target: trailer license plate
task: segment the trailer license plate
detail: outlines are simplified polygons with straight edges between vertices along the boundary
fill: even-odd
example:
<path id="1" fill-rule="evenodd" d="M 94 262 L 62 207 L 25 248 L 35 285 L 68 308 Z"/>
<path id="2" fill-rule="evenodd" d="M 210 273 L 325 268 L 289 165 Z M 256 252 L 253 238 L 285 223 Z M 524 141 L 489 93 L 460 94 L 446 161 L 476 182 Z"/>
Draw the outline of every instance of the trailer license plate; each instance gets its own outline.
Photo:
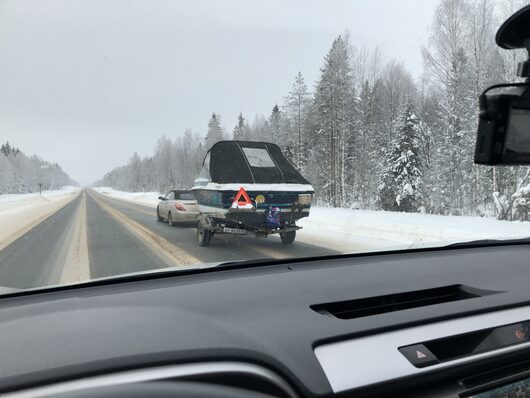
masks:
<path id="1" fill-rule="evenodd" d="M 223 230 L 223 232 L 227 233 L 236 234 L 246 234 L 246 230 L 244 229 L 236 228 L 224 227 Z"/>

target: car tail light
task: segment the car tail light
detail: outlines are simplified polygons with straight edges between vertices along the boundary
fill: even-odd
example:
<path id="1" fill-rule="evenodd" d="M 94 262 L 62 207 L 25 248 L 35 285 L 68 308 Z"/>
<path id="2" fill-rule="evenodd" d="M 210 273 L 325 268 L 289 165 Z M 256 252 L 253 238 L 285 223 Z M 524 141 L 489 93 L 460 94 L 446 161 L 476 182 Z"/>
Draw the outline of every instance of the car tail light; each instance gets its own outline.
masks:
<path id="1" fill-rule="evenodd" d="M 187 211 L 187 210 L 183 205 L 179 203 L 175 203 L 175 208 L 180 211 Z"/>

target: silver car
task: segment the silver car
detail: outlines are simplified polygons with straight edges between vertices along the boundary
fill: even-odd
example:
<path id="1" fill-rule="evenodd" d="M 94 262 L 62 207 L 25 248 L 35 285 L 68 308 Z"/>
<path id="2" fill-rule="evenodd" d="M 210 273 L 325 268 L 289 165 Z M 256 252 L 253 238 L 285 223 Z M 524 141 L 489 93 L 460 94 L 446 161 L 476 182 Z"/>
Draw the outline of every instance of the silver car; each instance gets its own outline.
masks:
<path id="1" fill-rule="evenodd" d="M 157 218 L 159 222 L 167 221 L 170 226 L 174 226 L 177 223 L 184 223 L 197 222 L 198 212 L 197 204 L 192 195 L 189 191 L 181 190 L 172 190 L 165 197 L 159 196 L 160 201 L 157 206 Z"/>

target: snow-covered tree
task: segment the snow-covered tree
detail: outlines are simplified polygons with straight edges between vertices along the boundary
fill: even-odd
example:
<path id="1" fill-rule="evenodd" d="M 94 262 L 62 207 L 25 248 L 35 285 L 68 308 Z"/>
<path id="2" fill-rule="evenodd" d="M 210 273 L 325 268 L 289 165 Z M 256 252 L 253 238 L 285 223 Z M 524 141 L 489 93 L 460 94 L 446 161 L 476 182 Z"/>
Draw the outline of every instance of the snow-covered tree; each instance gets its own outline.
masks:
<path id="1" fill-rule="evenodd" d="M 530 198 L 523 182 L 526 177 L 526 169 L 511 167 L 494 168 L 473 165 L 473 153 L 476 134 L 478 94 L 491 83 L 514 80 L 517 63 L 526 56 L 523 51 L 500 51 L 494 44 L 494 32 L 503 20 L 530 0 L 441 0 L 434 14 L 429 39 L 423 51 L 425 66 L 424 73 L 415 81 L 402 62 L 386 58 L 380 48 L 352 47 L 347 32 L 335 39 L 325 58 L 312 96 L 300 72 L 296 75 L 293 86 L 283 99 L 282 107 L 274 106 L 271 113 L 246 119 L 240 113 L 233 138 L 276 142 L 288 157 L 314 185 L 318 202 L 332 206 L 374 209 L 378 206 L 403 211 L 415 211 L 421 204 L 429 212 L 440 214 L 491 214 L 496 207 L 498 217 L 524 218 L 526 202 Z M 206 149 L 225 136 L 219 115 L 213 114 L 209 120 L 206 138 L 187 132 L 175 139 L 161 138 L 152 157 L 141 159 L 140 188 L 144 184 L 163 190 L 173 187 L 189 187 Z M 34 164 L 27 159 L 19 159 L 12 147 L 4 144 L 0 151 L 9 153 L 9 164 L 0 158 L 0 167 L 13 170 L 3 175 L 1 184 L 21 190 L 40 176 L 29 179 L 23 177 Z M 133 173 L 130 165 L 113 170 L 105 181 L 130 189 Z"/>
<path id="2" fill-rule="evenodd" d="M 242 114 L 241 112 L 238 116 L 238 121 L 235 127 L 234 128 L 233 135 L 233 139 L 236 140 L 248 140 L 250 139 L 250 135 L 249 128 L 245 119 Z"/>
<path id="3" fill-rule="evenodd" d="M 410 101 L 403 109 L 395 125 L 395 131 L 393 140 L 384 159 L 385 169 L 382 175 L 379 191 L 379 200 L 382 208 L 386 210 L 394 210 L 408 212 L 413 212 L 417 211 L 422 199 L 422 171 L 424 167 L 423 139 L 421 133 L 420 121 L 414 110 L 414 106 Z"/>
<path id="4" fill-rule="evenodd" d="M 437 184 L 440 193 L 436 207 L 437 211 L 445 213 L 462 214 L 464 207 L 472 207 L 468 193 L 472 190 L 472 174 L 475 121 L 474 116 L 476 112 L 470 100 L 469 90 L 471 81 L 470 77 L 469 58 L 466 48 L 469 37 L 470 6 L 465 0 L 442 0 L 435 13 L 430 40 L 430 47 L 424 49 L 424 57 L 433 88 L 438 98 L 439 109 L 437 110 L 438 124 L 434 138 L 437 151 L 433 160 L 435 164 L 433 169 L 439 176 Z"/>
<path id="5" fill-rule="evenodd" d="M 57 163 L 51 163 L 43 160 L 39 157 L 35 155 L 28 157 L 18 149 L 7 143 L 0 145 L 0 194 L 15 193 L 27 193 L 38 192 L 41 184 L 43 190 L 50 190 L 59 189 L 65 185 L 77 185 L 62 169 Z"/>
<path id="6" fill-rule="evenodd" d="M 208 123 L 208 131 L 205 140 L 205 145 L 207 149 L 211 148 L 215 143 L 223 139 L 224 134 L 223 133 L 223 129 L 221 126 L 221 116 L 213 112 Z"/>
<path id="7" fill-rule="evenodd" d="M 135 152 L 127 165 L 113 169 L 94 185 L 99 186 L 109 186 L 116 189 L 126 191 L 151 191 L 166 192 L 171 189 L 189 189 L 192 185 L 201 166 L 204 154 L 203 138 L 187 129 L 182 135 L 173 141 L 164 135 L 157 142 L 154 155 L 142 158 Z"/>
<path id="8" fill-rule="evenodd" d="M 249 127 L 249 140 L 254 141 L 268 141 L 268 134 L 270 129 L 268 120 L 265 116 L 261 115 L 256 115 L 253 121 Z"/>
<path id="9" fill-rule="evenodd" d="M 334 207 L 341 207 L 346 201 L 346 174 L 348 147 L 348 142 L 350 138 L 351 116 L 354 100 L 354 91 L 351 66 L 349 62 L 349 52 L 345 42 L 340 35 L 334 42 L 324 61 L 324 65 L 321 69 L 321 78 L 316 87 L 314 112 L 318 130 L 314 132 L 316 138 L 313 150 L 313 161 L 318 169 L 319 182 L 316 183 L 327 203 Z"/>
<path id="10" fill-rule="evenodd" d="M 11 147 L 8 141 L 6 143 L 1 145 L 0 150 L 7 158 L 11 152 Z"/>
<path id="11" fill-rule="evenodd" d="M 299 170 L 303 170 L 307 160 L 308 153 L 306 131 L 308 113 L 311 97 L 304 79 L 300 71 L 296 76 L 291 90 L 284 100 L 284 112 L 285 116 L 289 121 L 288 137 L 286 137 L 287 144 L 286 145 L 290 150 L 293 163 Z"/>
<path id="12" fill-rule="evenodd" d="M 283 149 L 285 146 L 285 139 L 282 134 L 282 116 L 278 105 L 276 104 L 273 108 L 271 114 L 269 118 L 268 125 L 269 128 L 267 134 L 266 140 L 277 144 Z"/>

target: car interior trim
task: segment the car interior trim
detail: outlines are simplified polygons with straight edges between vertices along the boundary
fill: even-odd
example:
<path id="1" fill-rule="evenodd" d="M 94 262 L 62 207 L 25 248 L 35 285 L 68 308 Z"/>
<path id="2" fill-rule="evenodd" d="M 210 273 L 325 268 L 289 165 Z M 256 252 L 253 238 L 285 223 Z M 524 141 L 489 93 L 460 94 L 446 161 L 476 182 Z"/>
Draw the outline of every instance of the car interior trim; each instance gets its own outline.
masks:
<path id="1" fill-rule="evenodd" d="M 92 388 L 113 386 L 134 383 L 159 381 L 217 374 L 246 374 L 258 377 L 273 384 L 285 393 L 287 397 L 294 398 L 298 396 L 288 383 L 276 373 L 266 368 L 255 364 L 240 362 L 225 361 L 223 362 L 210 362 L 183 364 L 147 368 L 85 378 L 42 386 L 30 389 L 13 392 L 1 395 L 6 398 L 36 398 L 53 396 L 57 394 L 86 390 Z"/>
<path id="2" fill-rule="evenodd" d="M 414 367 L 397 348 L 417 344 L 427 340 L 443 338 L 523 321 L 530 318 L 530 306 L 511 309 L 444 321 L 343 341 L 329 343 L 317 346 L 314 351 L 317 358 L 332 388 L 333 392 L 338 393 L 403 377 L 412 376 L 470 362 L 520 350 L 530 347 L 530 342 L 523 343 L 457 359 L 421 368 Z"/>

